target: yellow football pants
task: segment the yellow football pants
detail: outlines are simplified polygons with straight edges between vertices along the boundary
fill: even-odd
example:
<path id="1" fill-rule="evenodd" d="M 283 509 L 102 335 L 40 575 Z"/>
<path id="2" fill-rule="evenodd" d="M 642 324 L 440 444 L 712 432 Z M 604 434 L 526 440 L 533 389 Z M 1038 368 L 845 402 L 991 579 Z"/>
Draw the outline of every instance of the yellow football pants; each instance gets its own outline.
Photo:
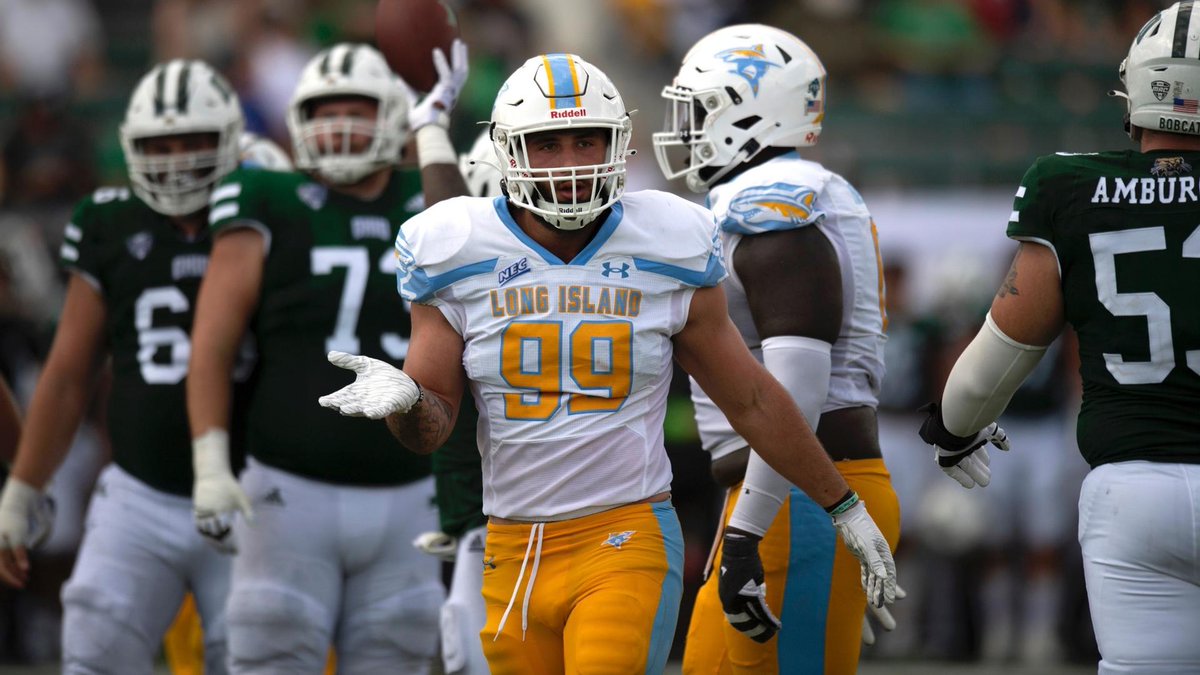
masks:
<path id="1" fill-rule="evenodd" d="M 697 596 L 687 635 L 683 668 L 684 675 L 853 675 L 857 671 L 866 598 L 861 585 L 859 563 L 836 536 L 831 520 L 822 508 L 794 487 L 790 499 L 784 503 L 759 547 L 764 567 L 768 604 L 782 622 L 782 630 L 770 641 L 761 645 L 738 632 L 726 621 L 718 594 L 718 573 L 711 573 Z M 860 497 L 894 551 L 898 541 L 900 522 L 899 505 L 883 459 L 836 461 L 835 466 Z M 724 516 L 726 523 L 733 510 L 739 490 L 734 486 Z M 720 550 L 712 568 L 719 571 Z"/>
<path id="2" fill-rule="evenodd" d="M 679 522 L 670 501 L 629 505 L 578 519 L 534 525 L 489 524 L 484 559 L 483 594 L 487 608 L 487 622 L 481 634 L 483 650 L 493 675 L 604 675 L 659 674 L 664 669 L 675 631 L 682 588 L 683 544 Z"/>
<path id="3" fill-rule="evenodd" d="M 172 675 L 204 675 L 204 649 L 202 625 L 192 595 L 187 593 L 176 617 L 165 636 L 163 643 L 164 655 Z M 336 658 L 331 648 L 324 675 L 334 675 L 336 671 Z"/>

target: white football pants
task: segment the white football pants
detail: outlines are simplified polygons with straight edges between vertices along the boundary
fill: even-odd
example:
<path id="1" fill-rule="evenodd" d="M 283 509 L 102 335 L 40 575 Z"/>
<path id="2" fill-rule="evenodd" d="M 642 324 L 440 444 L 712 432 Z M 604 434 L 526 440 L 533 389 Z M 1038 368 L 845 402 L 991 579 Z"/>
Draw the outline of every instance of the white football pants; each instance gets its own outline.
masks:
<path id="1" fill-rule="evenodd" d="M 240 481 L 254 508 L 254 521 L 235 520 L 234 532 L 239 551 L 234 560 L 232 586 L 228 607 L 230 667 L 237 674 L 322 673 L 330 643 L 336 646 L 339 675 L 404 673 L 418 675 L 430 672 L 437 653 L 439 609 L 444 599 L 438 560 L 415 550 L 411 543 L 420 533 L 437 528 L 432 477 L 398 487 L 364 487 L 335 485 L 307 479 L 250 459 Z"/>
<path id="2" fill-rule="evenodd" d="M 1079 530 L 1090 609 L 1101 656 L 1098 673 L 1157 673 L 1177 675 L 1200 673 L 1200 470 L 1200 464 L 1176 464 L 1130 461 L 1103 465 L 1091 471 L 1083 483 L 1079 503 L 1080 515 Z"/>
<path id="3" fill-rule="evenodd" d="M 441 611 L 443 665 L 447 675 L 489 675 L 490 671 L 482 651 L 480 634 L 486 623 L 486 607 L 482 594 L 483 555 L 487 530 L 484 526 L 467 531 L 459 540 L 449 595 Z"/>
<path id="4" fill-rule="evenodd" d="M 140 675 L 152 673 L 164 634 L 175 617 L 187 589 L 194 594 L 204 630 L 206 674 L 225 674 L 226 625 L 224 611 L 230 580 L 230 559 L 205 543 L 194 527 L 191 499 L 160 492 L 135 479 L 115 465 L 108 466 L 98 479 L 86 520 L 84 537 L 72 575 L 63 588 L 63 672 L 69 675 L 84 674 Z"/>

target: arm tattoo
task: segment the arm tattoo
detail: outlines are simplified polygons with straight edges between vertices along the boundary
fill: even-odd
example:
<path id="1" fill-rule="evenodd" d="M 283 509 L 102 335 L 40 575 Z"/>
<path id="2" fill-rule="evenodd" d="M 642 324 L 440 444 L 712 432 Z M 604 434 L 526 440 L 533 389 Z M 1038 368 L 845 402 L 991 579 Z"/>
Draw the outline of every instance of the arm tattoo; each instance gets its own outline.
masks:
<path id="1" fill-rule="evenodd" d="M 1010 294 L 1016 296 L 1019 292 L 1016 286 L 1017 274 L 1017 266 L 1023 248 L 1018 247 L 1011 266 L 1004 281 L 997 292 L 997 297 L 1003 298 Z"/>
<path id="2" fill-rule="evenodd" d="M 451 408 L 442 398 L 426 391 L 424 398 L 407 413 L 389 415 L 386 419 L 387 426 L 393 435 L 402 445 L 415 452 L 425 454 L 432 452 L 442 445 L 449 436 L 452 427 Z"/>

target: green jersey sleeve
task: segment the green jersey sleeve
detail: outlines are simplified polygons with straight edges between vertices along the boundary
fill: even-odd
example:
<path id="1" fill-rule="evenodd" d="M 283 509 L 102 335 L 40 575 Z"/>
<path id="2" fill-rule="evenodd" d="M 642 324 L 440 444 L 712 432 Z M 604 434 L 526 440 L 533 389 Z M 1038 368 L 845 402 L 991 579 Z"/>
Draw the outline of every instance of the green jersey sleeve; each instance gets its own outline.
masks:
<path id="1" fill-rule="evenodd" d="M 1053 191 L 1044 190 L 1047 177 L 1053 173 L 1054 156 L 1040 158 L 1033 163 L 1024 175 L 1015 195 L 1013 208 L 1007 228 L 1007 235 L 1014 240 L 1039 242 L 1056 249 L 1055 235 L 1052 227 L 1054 212 L 1052 201 Z"/>

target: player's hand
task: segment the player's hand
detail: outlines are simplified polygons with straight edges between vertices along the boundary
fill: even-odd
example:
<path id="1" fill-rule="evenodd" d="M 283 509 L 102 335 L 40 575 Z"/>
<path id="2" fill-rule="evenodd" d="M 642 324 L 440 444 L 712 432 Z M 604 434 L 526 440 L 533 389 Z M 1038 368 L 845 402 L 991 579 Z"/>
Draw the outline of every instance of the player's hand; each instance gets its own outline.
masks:
<path id="1" fill-rule="evenodd" d="M 860 561 L 861 580 L 869 605 L 880 608 L 896 599 L 896 569 L 889 545 L 866 509 L 864 501 L 859 500 L 848 509 L 832 517 L 834 525 L 847 548 Z"/>
<path id="2" fill-rule="evenodd" d="M 455 561 L 459 539 L 443 532 L 436 532 L 424 532 L 414 539 L 412 543 L 415 548 L 423 553 L 434 556 L 444 561 L 451 562 Z"/>
<path id="3" fill-rule="evenodd" d="M 53 499 L 43 492 L 15 478 L 10 476 L 0 495 L 0 581 L 15 588 L 22 588 L 27 581 L 30 567 L 26 549 L 37 547 L 49 535 L 54 521 L 55 505 Z"/>
<path id="4" fill-rule="evenodd" d="M 247 520 L 253 519 L 253 512 L 248 498 L 231 471 L 229 463 L 228 436 L 223 430 L 211 430 L 193 440 L 193 461 L 195 477 L 193 487 L 193 511 L 195 527 L 208 543 L 222 553 L 231 554 L 238 552 L 232 531 L 234 516 L 240 511 Z"/>
<path id="5" fill-rule="evenodd" d="M 874 645 L 876 638 L 871 620 L 872 616 L 884 631 L 891 631 L 895 629 L 896 623 L 887 606 L 877 607 L 868 603 L 863 619 L 862 628 L 862 640 L 865 645 Z M 897 583 L 895 596 L 897 600 L 905 598 L 907 593 Z"/>
<path id="6" fill-rule="evenodd" d="M 385 362 L 373 358 L 336 351 L 330 351 L 327 357 L 331 364 L 356 372 L 356 378 L 354 382 L 332 393 L 318 398 L 319 405 L 337 410 L 342 415 L 381 419 L 395 413 L 405 413 L 422 398 L 422 391 L 415 381 L 405 373 Z"/>
<path id="7" fill-rule="evenodd" d="M 781 624 L 771 611 L 766 600 L 764 573 L 757 546 L 762 537 L 733 528 L 727 528 L 723 538 L 718 591 L 726 618 L 733 627 L 755 641 L 761 643 L 767 642 L 779 631 Z"/>
<path id="8" fill-rule="evenodd" d="M 920 412 L 928 412 L 928 416 L 921 426 L 919 434 L 926 443 L 936 447 L 935 459 L 942 471 L 968 489 L 975 486 L 986 487 L 990 482 L 990 457 L 986 447 L 988 443 L 1003 451 L 1008 451 L 1010 446 L 1005 431 L 993 422 L 971 436 L 963 437 L 952 434 L 945 428 L 940 407 L 937 403 L 932 402 L 920 408 Z"/>
<path id="9" fill-rule="evenodd" d="M 469 74 L 467 44 L 457 37 L 452 44 L 449 62 L 441 48 L 434 48 L 432 55 L 438 77 L 438 81 L 427 95 L 412 107 L 408 115 L 410 129 L 414 131 L 430 124 L 435 124 L 449 129 L 450 116 Z"/>

